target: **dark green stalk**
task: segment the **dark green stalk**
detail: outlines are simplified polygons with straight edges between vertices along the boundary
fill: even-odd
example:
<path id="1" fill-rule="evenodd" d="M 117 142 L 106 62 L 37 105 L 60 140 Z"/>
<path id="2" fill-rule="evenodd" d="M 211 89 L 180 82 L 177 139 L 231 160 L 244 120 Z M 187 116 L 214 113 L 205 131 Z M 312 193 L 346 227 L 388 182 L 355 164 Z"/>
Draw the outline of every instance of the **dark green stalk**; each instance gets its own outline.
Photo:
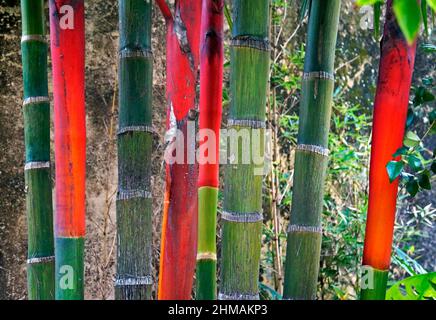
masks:
<path id="1" fill-rule="evenodd" d="M 198 236 L 198 247 L 196 271 L 196 300 L 216 300 L 216 220 L 218 193 L 218 188 L 209 186 L 205 186 L 198 189 L 199 204 L 198 209 L 199 214 L 198 221 L 198 227 L 199 231 Z"/>
<path id="2" fill-rule="evenodd" d="M 152 280 L 152 214 L 151 181 L 152 119 L 151 115 L 152 95 L 151 9 L 151 1 L 127 0 L 119 0 L 120 28 L 119 105 L 120 103 L 118 141 L 118 180 L 117 211 L 118 239 L 117 256 L 117 277 L 115 285 L 116 299 L 124 299 L 135 300 L 151 298 Z"/>
<path id="3" fill-rule="evenodd" d="M 54 250 L 53 227 L 52 191 L 50 168 L 50 110 L 48 94 L 47 65 L 47 45 L 45 29 L 44 0 L 21 0 L 22 22 L 22 40 L 21 44 L 22 54 L 24 97 L 23 109 L 24 119 L 26 158 L 25 172 L 27 217 L 28 225 L 28 297 L 32 300 L 47 300 L 54 299 Z"/>
<path id="4" fill-rule="evenodd" d="M 233 4 L 233 24 L 231 46 L 231 81 L 230 85 L 232 98 L 230 108 L 228 128 L 228 134 L 233 141 L 239 140 L 238 150 L 233 150 L 230 143 L 230 154 L 229 159 L 234 159 L 225 168 L 224 206 L 223 211 L 221 283 L 219 299 L 259 299 L 258 288 L 259 264 L 261 243 L 262 213 L 263 133 L 265 125 L 265 109 L 270 55 L 269 48 L 269 0 L 235 0 Z M 238 135 L 245 136 L 250 140 L 256 132 L 260 136 L 261 145 L 256 146 L 252 143 L 241 143 L 241 139 L 234 137 Z M 252 155 L 256 148 L 262 150 L 262 163 L 254 163 Z M 242 163 L 242 158 L 248 154 L 250 159 L 247 163 Z"/>
<path id="5" fill-rule="evenodd" d="M 321 226 L 321 218 L 323 203 L 324 183 L 328 159 L 328 138 L 332 97 L 334 85 L 334 66 L 335 50 L 339 18 L 340 0 L 313 0 L 310 11 L 305 61 L 300 109 L 298 144 L 296 150 L 295 167 L 290 225 L 288 231 L 287 253 L 285 267 L 284 299 L 316 299 L 317 280 L 318 276 L 322 235 Z"/>
<path id="6" fill-rule="evenodd" d="M 62 260 L 62 265 L 59 264 L 56 269 L 56 283 L 59 288 L 56 293 L 56 300 L 83 300 L 84 296 L 84 263 L 83 259 L 84 245 L 84 237 L 56 237 L 55 241 L 56 245 L 56 258 L 58 262 Z"/>

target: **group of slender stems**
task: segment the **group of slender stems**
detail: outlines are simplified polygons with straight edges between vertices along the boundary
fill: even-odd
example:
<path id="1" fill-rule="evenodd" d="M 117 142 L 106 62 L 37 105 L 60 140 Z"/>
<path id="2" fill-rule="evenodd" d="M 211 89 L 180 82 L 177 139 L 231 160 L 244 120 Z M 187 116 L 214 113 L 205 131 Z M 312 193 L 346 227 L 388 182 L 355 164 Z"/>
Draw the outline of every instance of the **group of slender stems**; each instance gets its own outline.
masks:
<path id="1" fill-rule="evenodd" d="M 47 57 L 48 49 L 45 28 L 44 0 L 22 0 L 22 48 L 26 158 L 25 173 L 27 191 L 28 241 L 28 291 L 30 299 L 84 299 L 84 275 L 83 262 L 85 227 L 85 124 L 84 71 L 85 63 L 84 0 L 50 0 L 50 31 L 53 79 L 56 179 L 55 220 L 53 216 L 50 165 L 50 104 L 48 96 Z M 259 268 L 262 228 L 262 175 L 256 174 L 263 164 L 253 162 L 241 164 L 243 148 L 224 156 L 232 161 L 224 167 L 224 196 L 221 214 L 222 231 L 219 292 L 217 288 L 217 211 L 219 187 L 219 163 L 167 164 L 158 289 L 158 299 L 190 299 L 195 277 L 197 299 L 229 299 L 236 300 L 259 299 Z M 153 57 L 151 44 L 152 32 L 152 1 L 119 0 L 120 39 L 119 44 L 119 123 L 117 135 L 118 153 L 118 189 L 116 203 L 117 227 L 117 272 L 115 282 L 115 298 L 128 300 L 151 299 L 153 295 L 152 204 L 151 176 L 153 137 L 152 115 Z M 298 137 L 296 149 L 291 216 L 288 228 L 283 299 L 316 299 L 322 235 L 322 218 L 325 175 L 328 163 L 328 139 L 334 80 L 335 49 L 340 13 L 340 0 L 312 0 L 309 11 Z M 225 5 L 223 0 L 175 0 L 173 13 L 164 0 L 155 0 L 167 23 L 167 136 L 169 144 L 177 138 L 173 132 L 183 132 L 184 155 L 190 149 L 187 140 L 190 125 L 215 132 L 215 155 L 219 158 L 219 132 L 221 125 L 224 52 L 224 18 Z M 391 9 L 393 3 L 388 0 L 375 107 L 373 145 L 371 159 L 369 209 L 363 262 L 374 274 L 373 286 L 362 290 L 362 299 L 384 299 L 390 255 L 398 182 L 390 184 L 385 168 L 402 139 L 416 45 L 411 47 L 404 41 Z M 233 0 L 230 46 L 230 89 L 231 99 L 226 126 L 238 133 L 245 130 L 263 137 L 265 133 L 266 100 L 270 65 L 270 0 Z"/>

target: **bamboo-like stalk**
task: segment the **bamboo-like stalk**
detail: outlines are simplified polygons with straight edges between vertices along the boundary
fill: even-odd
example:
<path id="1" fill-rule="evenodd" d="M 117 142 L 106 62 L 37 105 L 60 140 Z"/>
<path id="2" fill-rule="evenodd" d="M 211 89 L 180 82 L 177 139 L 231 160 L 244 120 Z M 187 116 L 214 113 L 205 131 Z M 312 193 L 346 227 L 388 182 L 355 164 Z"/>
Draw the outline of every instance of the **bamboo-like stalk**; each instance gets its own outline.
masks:
<path id="1" fill-rule="evenodd" d="M 271 171 L 271 219 L 274 235 L 271 246 L 273 254 L 273 274 L 276 291 L 280 294 L 283 292 L 282 261 L 280 239 L 280 205 L 279 201 L 280 195 L 280 182 L 274 166 Z M 279 121 L 278 122 L 279 112 L 277 107 L 276 92 L 276 88 L 274 88 L 267 93 L 270 100 L 268 104 L 268 120 L 270 121 L 272 129 L 272 148 L 272 161 L 276 167 L 280 167 L 280 151 L 278 139 Z M 271 34 L 272 40 L 275 44 L 279 39 L 281 33 L 277 31 L 278 25 L 274 24 L 271 29 Z M 278 49 L 275 45 L 272 52 L 273 60 L 276 59 Z M 273 70 L 270 69 L 269 77 L 271 77 Z M 271 11 L 271 17 L 273 16 Z"/>
<path id="2" fill-rule="evenodd" d="M 169 144 L 166 154 L 174 145 L 175 141 L 179 140 L 183 145 L 182 149 L 174 149 L 175 156 L 181 158 L 179 152 L 183 152 L 183 162 L 166 163 L 166 186 L 164 204 L 164 214 L 162 226 L 162 237 L 160 257 L 160 270 L 158 294 L 158 299 L 190 299 L 191 295 L 196 262 L 197 244 L 198 189 L 197 185 L 198 173 L 198 164 L 195 158 L 195 134 L 197 114 L 197 90 L 198 78 L 201 1 L 183 0 L 175 0 L 174 16 L 164 0 L 156 0 L 166 20 L 167 32 L 167 77 L 166 81 L 167 109 L 167 129 L 166 140 Z"/>
<path id="3" fill-rule="evenodd" d="M 235 140 L 235 136 L 247 134 L 251 138 L 260 137 L 261 143 L 257 147 L 252 143 L 239 146 L 237 151 L 232 149 L 230 144 L 229 162 L 225 167 L 224 205 L 222 215 L 222 250 L 221 281 L 219 299 L 246 300 L 259 299 L 258 286 L 260 251 L 261 247 L 262 209 L 263 151 L 261 155 L 262 163 L 255 163 L 252 158 L 256 148 L 262 150 L 264 146 L 262 139 L 264 135 L 267 88 L 270 56 L 269 47 L 269 0 L 234 0 L 232 9 L 233 21 L 231 48 L 231 75 L 230 86 L 232 99 L 230 107 L 228 125 L 230 138 Z M 243 156 L 249 152 L 251 156 L 248 163 L 242 163 Z"/>
<path id="4" fill-rule="evenodd" d="M 381 45 L 381 58 L 379 68 L 379 75 L 375 99 L 371 155 L 369 179 L 369 196 L 368 211 L 363 258 L 363 264 L 366 268 L 362 278 L 361 300 L 385 300 L 387 278 L 389 269 L 395 216 L 398 185 L 398 179 L 391 183 L 387 174 L 386 165 L 392 158 L 397 149 L 401 147 L 404 135 L 410 89 L 414 65 L 416 48 L 416 41 L 412 46 L 408 45 L 399 27 L 392 9 L 392 0 L 388 0 L 387 4 L 385 25 Z"/>
<path id="5" fill-rule="evenodd" d="M 117 240 L 117 276 L 115 286 L 116 299 L 131 300 L 150 299 L 152 291 L 152 213 L 151 180 L 152 126 L 152 83 L 153 61 L 151 47 L 151 1 L 119 0 L 120 29 L 119 62 L 119 105 L 120 103 L 118 138 L 118 190 L 116 206 L 118 235 Z"/>
<path id="6" fill-rule="evenodd" d="M 50 0 L 50 27 L 52 64 L 53 72 L 55 145 L 56 177 L 55 253 L 56 259 L 56 299 L 63 300 L 78 300 L 84 298 L 84 266 L 83 262 L 84 250 L 85 222 L 85 189 L 86 145 L 85 110 L 84 77 L 85 66 L 84 61 L 85 54 L 84 27 L 84 0 Z"/>
<path id="7" fill-rule="evenodd" d="M 322 235 L 321 226 L 321 216 L 323 204 L 324 183 L 328 160 L 328 136 L 330 120 L 332 97 L 334 86 L 334 70 L 335 50 L 338 28 L 340 5 L 340 0 L 312 0 L 309 17 L 307 43 L 302 88 L 302 98 L 300 106 L 298 145 L 296 149 L 292 204 L 290 222 L 287 238 L 287 248 L 285 268 L 284 299 L 292 299 L 307 300 L 316 298 L 317 280 L 318 276 Z"/>
<path id="8" fill-rule="evenodd" d="M 282 282 L 282 263 L 280 239 L 280 217 L 279 196 L 280 192 L 278 176 L 273 168 L 271 171 L 271 195 L 272 199 L 271 204 L 272 226 L 273 224 L 274 237 L 272 245 L 274 273 L 274 279 L 275 287 L 278 293 L 282 294 L 283 289 Z M 278 140 L 278 112 L 275 91 L 272 94 L 272 100 L 270 110 L 270 120 L 273 126 L 272 141 L 272 159 L 273 163 L 280 163 L 279 154 L 280 154 Z"/>
<path id="9" fill-rule="evenodd" d="M 47 42 L 45 30 L 44 0 L 21 0 L 22 22 L 22 40 L 21 44 L 22 52 L 24 95 L 23 109 L 25 136 L 26 158 L 25 172 L 27 217 L 28 225 L 28 299 L 33 300 L 54 300 L 54 248 L 52 194 L 50 167 L 50 110 L 48 92 L 47 67 Z"/>
<path id="10" fill-rule="evenodd" d="M 198 199 L 198 239 L 196 285 L 196 300 L 216 300 L 216 221 L 219 181 L 219 134 L 222 112 L 223 51 L 223 16 L 224 0 L 202 0 L 202 8 L 200 50 L 200 107 L 199 124 L 200 132 L 204 132 L 204 140 L 207 136 L 207 141 L 200 141 L 201 146 L 206 146 L 207 154 L 200 152 L 200 157 L 207 157 L 199 160 Z M 209 137 L 209 133 L 214 134 Z"/>

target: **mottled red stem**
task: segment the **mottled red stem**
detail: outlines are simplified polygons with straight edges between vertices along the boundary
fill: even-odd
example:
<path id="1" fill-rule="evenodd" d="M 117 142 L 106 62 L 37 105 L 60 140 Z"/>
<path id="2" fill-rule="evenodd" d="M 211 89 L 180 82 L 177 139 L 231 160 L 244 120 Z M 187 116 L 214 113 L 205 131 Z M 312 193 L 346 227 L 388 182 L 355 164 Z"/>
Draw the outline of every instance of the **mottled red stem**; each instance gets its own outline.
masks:
<path id="1" fill-rule="evenodd" d="M 197 162 L 187 163 L 188 153 L 196 152 L 187 144 L 189 121 L 195 127 L 197 108 L 197 92 L 199 57 L 199 43 L 201 12 L 201 1 L 176 0 L 173 19 L 167 19 L 167 130 L 174 133 L 176 129 L 184 133 L 183 141 L 184 163 L 166 164 L 166 184 L 160 263 L 160 270 L 158 299 L 190 299 L 196 262 L 197 236 L 197 189 L 198 167 Z M 170 135 L 169 140 L 170 145 L 175 139 L 175 135 Z M 192 133 L 195 140 L 195 129 Z"/>

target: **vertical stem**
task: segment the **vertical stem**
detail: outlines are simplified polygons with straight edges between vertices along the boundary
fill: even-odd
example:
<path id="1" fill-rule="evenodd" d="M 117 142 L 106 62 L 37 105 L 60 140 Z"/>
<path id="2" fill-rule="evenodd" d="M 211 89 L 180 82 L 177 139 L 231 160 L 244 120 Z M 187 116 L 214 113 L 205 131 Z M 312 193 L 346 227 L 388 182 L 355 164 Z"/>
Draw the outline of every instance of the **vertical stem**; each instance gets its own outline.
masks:
<path id="1" fill-rule="evenodd" d="M 281 294 L 282 292 L 282 264 L 280 242 L 280 212 L 278 200 L 280 194 L 278 173 L 275 172 L 276 168 L 272 167 L 271 185 L 272 193 L 272 220 L 274 232 L 273 246 L 274 264 L 274 279 L 277 291 Z M 272 114 L 271 116 L 273 128 L 272 147 L 273 156 L 272 160 L 273 164 L 278 164 L 279 160 L 278 131 L 278 116 L 275 89 L 273 89 L 272 98 Z"/>
<path id="2" fill-rule="evenodd" d="M 33 300 L 45 300 L 54 299 L 54 249 L 53 226 L 52 190 L 50 168 L 50 110 L 48 92 L 47 67 L 47 43 L 45 29 L 44 0 L 21 0 L 22 22 L 22 40 L 21 44 L 22 52 L 24 95 L 23 109 L 25 136 L 26 158 L 25 172 L 27 217 L 28 225 L 28 299 Z"/>
<path id="3" fill-rule="evenodd" d="M 269 0 L 234 0 L 233 5 L 233 24 L 231 46 L 231 80 L 230 87 L 232 97 L 228 125 L 229 129 L 228 134 L 231 140 L 230 147 L 230 163 L 225 166 L 225 180 L 222 239 L 222 256 L 221 285 L 219 299 L 227 299 L 250 300 L 259 298 L 258 285 L 262 221 L 262 196 L 264 136 L 267 88 L 270 56 L 269 39 Z M 253 158 L 256 148 L 261 159 L 261 163 L 255 163 Z M 260 139 L 257 147 L 252 139 Z M 241 140 L 243 145 L 233 146 Z M 249 160 L 245 161 L 248 154 Z"/>
<path id="4" fill-rule="evenodd" d="M 272 129 L 272 159 L 271 182 L 271 214 L 274 233 L 274 237 L 272 240 L 273 266 L 275 288 L 279 294 L 282 294 L 283 289 L 282 280 L 282 264 L 280 240 L 280 210 L 279 206 L 280 186 L 279 178 L 278 176 L 279 172 L 276 173 L 276 169 L 280 167 L 279 163 L 280 161 L 279 152 L 278 129 L 278 119 L 276 93 L 276 88 L 269 89 L 268 97 L 270 98 L 268 105 L 269 107 L 269 119 Z M 280 30 L 277 35 L 277 24 L 274 24 L 271 29 L 272 41 L 276 44 L 273 49 L 273 59 L 277 58 L 277 46 L 280 36 Z M 270 15 L 272 20 L 273 6 L 270 11 Z M 269 77 L 270 79 L 273 71 L 271 67 Z"/>
<path id="5" fill-rule="evenodd" d="M 333 74 L 336 42 L 339 18 L 340 0 L 312 0 L 309 21 L 302 89 L 302 98 L 300 109 L 298 143 L 296 151 L 294 181 L 290 223 L 288 231 L 285 276 L 284 299 L 316 299 L 317 280 L 318 276 L 322 235 L 321 226 L 321 216 L 323 204 L 324 183 L 328 160 L 328 152 L 327 148 L 334 80 Z"/>
<path id="6" fill-rule="evenodd" d="M 84 73 L 85 44 L 84 33 L 84 0 L 50 0 L 50 20 L 51 48 L 53 71 L 54 108 L 56 179 L 56 220 L 55 231 L 56 243 L 55 247 L 56 263 L 56 299 L 65 300 L 71 300 L 84 299 L 84 273 L 83 256 L 85 229 L 85 183 L 86 147 Z"/>
<path id="7" fill-rule="evenodd" d="M 402 145 L 406 120 L 410 89 L 414 65 L 416 49 L 416 41 L 412 46 L 408 45 L 399 27 L 392 10 L 392 0 L 387 1 L 386 18 L 381 46 L 381 57 L 379 69 L 379 75 L 375 99 L 371 155 L 369 179 L 369 203 L 363 257 L 362 289 L 361 296 L 362 300 L 377 299 L 385 300 L 387 277 L 389 269 L 394 226 L 398 185 L 398 179 L 390 183 L 386 168 L 387 163 L 392 159 L 394 154 Z"/>
<path id="8" fill-rule="evenodd" d="M 198 238 L 197 261 L 196 292 L 196 299 L 207 299 L 212 300 L 216 299 L 216 220 L 218 196 L 219 174 L 219 132 L 221 123 L 222 109 L 223 54 L 223 16 L 224 0 L 203 0 L 200 45 L 200 110 L 199 123 L 201 139 L 208 138 L 200 142 L 199 176 L 198 183 L 199 188 L 198 195 Z"/>
<path id="9" fill-rule="evenodd" d="M 198 189 L 198 165 L 195 154 L 195 137 L 197 122 L 198 106 L 197 93 L 199 58 L 200 51 L 199 47 L 201 11 L 201 1 L 183 0 L 176 0 L 173 18 L 167 18 L 167 109 L 167 126 L 166 141 L 168 145 L 166 151 L 166 185 L 162 228 L 158 298 L 165 300 L 179 299 L 186 300 L 191 298 L 193 280 L 195 271 L 197 247 Z"/>
<path id="10" fill-rule="evenodd" d="M 115 284 L 116 299 L 130 300 L 150 299 L 152 290 L 152 213 L 151 180 L 152 124 L 152 83 L 153 61 L 151 47 L 151 1 L 119 0 L 120 30 L 119 61 L 119 105 L 118 158 L 118 191 L 116 204 L 118 237 L 117 242 L 117 276 Z"/>

